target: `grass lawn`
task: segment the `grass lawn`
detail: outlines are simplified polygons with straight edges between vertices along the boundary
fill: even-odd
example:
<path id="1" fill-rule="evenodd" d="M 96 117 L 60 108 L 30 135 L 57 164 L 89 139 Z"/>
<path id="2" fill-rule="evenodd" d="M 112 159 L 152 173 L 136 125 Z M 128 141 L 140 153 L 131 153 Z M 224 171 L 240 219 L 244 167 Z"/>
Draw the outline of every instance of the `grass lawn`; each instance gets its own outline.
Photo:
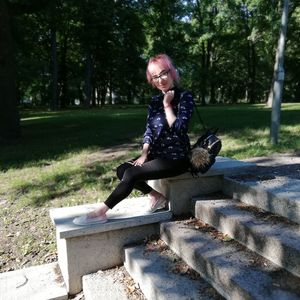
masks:
<path id="1" fill-rule="evenodd" d="M 85 110 L 71 110 L 59 112 L 35 111 L 21 111 L 22 139 L 16 143 L 0 147 L 0 219 L 2 219 L 0 241 L 2 247 L 0 251 L 0 272 L 56 260 L 56 250 L 54 229 L 49 220 L 49 207 L 71 206 L 83 203 L 103 201 L 117 183 L 113 170 L 120 162 L 138 154 L 145 123 L 147 108 L 143 107 L 126 107 Z M 300 104 L 282 104 L 280 142 L 275 147 L 269 143 L 269 133 L 271 110 L 262 105 L 224 105 L 199 107 L 201 115 L 208 127 L 218 127 L 223 144 L 220 155 L 239 159 L 267 155 L 278 152 L 293 152 L 300 149 Z M 199 135 L 201 127 L 195 115 L 191 123 L 191 136 L 193 140 Z M 139 195 L 136 191 L 132 195 Z"/>

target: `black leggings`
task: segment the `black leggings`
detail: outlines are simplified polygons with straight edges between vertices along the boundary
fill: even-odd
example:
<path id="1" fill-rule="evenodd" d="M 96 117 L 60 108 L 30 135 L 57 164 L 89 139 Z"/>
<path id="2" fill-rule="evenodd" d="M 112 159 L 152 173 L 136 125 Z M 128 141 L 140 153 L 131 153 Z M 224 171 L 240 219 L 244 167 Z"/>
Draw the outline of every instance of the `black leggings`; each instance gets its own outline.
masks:
<path id="1" fill-rule="evenodd" d="M 121 164 L 117 169 L 117 176 L 121 181 L 115 189 L 110 195 L 104 203 L 110 208 L 112 208 L 117 204 L 128 196 L 134 188 L 139 189 L 142 193 L 146 194 L 150 193 L 153 189 L 144 181 L 150 180 L 166 178 L 176 176 L 184 173 L 188 170 L 189 166 L 189 162 L 187 159 L 171 160 L 162 158 L 158 158 L 146 162 L 140 166 L 134 166 L 132 163 L 134 160 Z"/>

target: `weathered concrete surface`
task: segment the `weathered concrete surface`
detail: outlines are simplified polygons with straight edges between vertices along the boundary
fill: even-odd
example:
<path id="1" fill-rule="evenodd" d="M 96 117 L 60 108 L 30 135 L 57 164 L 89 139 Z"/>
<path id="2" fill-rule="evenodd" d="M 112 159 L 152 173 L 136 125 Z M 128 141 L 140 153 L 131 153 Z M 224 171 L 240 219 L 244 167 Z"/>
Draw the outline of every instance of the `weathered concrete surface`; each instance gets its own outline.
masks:
<path id="1" fill-rule="evenodd" d="M 206 300 L 221 299 L 220 295 L 205 281 L 199 276 L 188 273 L 188 266 L 181 261 L 178 256 L 169 249 L 156 250 L 142 246 L 125 248 L 125 260 L 124 265 L 131 276 L 139 285 L 144 294 L 148 300 L 188 300 L 193 299 Z"/>
<path id="2" fill-rule="evenodd" d="M 262 157 L 255 157 L 242 160 L 245 162 L 248 162 L 256 164 L 257 166 L 268 167 L 276 167 L 281 166 L 296 165 L 294 164 L 300 165 L 300 153 L 298 150 L 298 153 L 275 153 L 271 155 Z"/>
<path id="3" fill-rule="evenodd" d="M 218 156 L 214 165 L 204 174 L 199 174 L 195 177 L 188 173 L 183 174 L 175 177 L 157 180 L 151 180 L 147 182 L 151 187 L 160 192 L 169 200 L 169 207 L 174 215 L 179 215 L 188 213 L 190 210 L 191 198 L 198 195 L 210 193 L 218 191 L 222 189 L 222 181 L 223 175 L 242 173 L 255 168 L 255 163 L 244 162 L 233 159 Z"/>
<path id="4" fill-rule="evenodd" d="M 0 300 L 63 300 L 68 299 L 68 294 L 65 286 L 57 263 L 45 264 L 47 265 L 36 266 L 0 274 Z"/>
<path id="5" fill-rule="evenodd" d="M 242 174 L 235 176 L 231 174 L 224 180 L 223 191 L 226 194 L 242 201 L 250 205 L 253 205 L 276 214 L 283 216 L 295 222 L 300 223 L 300 152 L 296 153 L 274 154 L 267 157 L 253 157 L 244 161 L 255 163 L 257 167 L 253 170 L 249 170 L 248 174 Z"/>
<path id="6" fill-rule="evenodd" d="M 256 180 L 248 181 L 243 181 L 240 179 L 224 178 L 223 187 L 223 193 L 229 196 L 239 200 L 247 204 L 261 208 L 272 213 L 277 214 L 295 222 L 300 223 L 300 181 L 288 178 L 278 178 L 275 180 L 268 180 L 260 181 Z"/>
<path id="7" fill-rule="evenodd" d="M 167 211 L 161 211 L 153 214 L 145 213 L 147 205 L 145 196 L 139 198 L 132 198 L 124 200 L 108 213 L 109 222 L 102 224 L 97 224 L 86 226 L 79 226 L 72 223 L 74 217 L 87 212 L 90 209 L 95 207 L 95 205 L 86 205 L 67 208 L 59 208 L 50 211 L 51 217 L 56 227 L 58 256 L 59 264 L 67 289 L 70 294 L 76 294 L 82 290 L 82 276 L 88 274 L 101 270 L 114 267 L 123 263 L 123 246 L 143 240 L 147 237 L 155 234 L 159 234 L 159 222 L 169 220 L 172 216 L 171 212 Z"/>
<path id="8" fill-rule="evenodd" d="M 248 207 L 236 201 L 230 199 L 220 200 L 212 200 L 204 201 L 201 198 L 201 201 L 196 201 L 195 213 L 195 217 L 204 221 L 220 231 L 229 235 L 254 251 L 300 277 L 300 225 L 293 223 L 289 223 L 284 220 L 277 218 L 273 215 L 268 214 L 253 207 Z"/>
<path id="9" fill-rule="evenodd" d="M 83 289 L 85 300 L 98 300 L 102 299 L 113 300 L 128 300 L 128 298 L 123 284 L 120 283 L 113 278 L 113 276 L 106 275 L 100 272 L 83 276 L 82 280 L 83 282 Z"/>
<path id="10" fill-rule="evenodd" d="M 199 273 L 204 278 L 213 285 L 218 292 L 228 299 L 300 299 L 300 279 L 275 265 L 269 261 L 246 249 L 235 241 L 226 242 L 219 238 L 205 227 L 200 228 L 189 223 L 181 222 L 167 222 L 161 224 L 161 238 L 169 245 L 171 249 Z"/>

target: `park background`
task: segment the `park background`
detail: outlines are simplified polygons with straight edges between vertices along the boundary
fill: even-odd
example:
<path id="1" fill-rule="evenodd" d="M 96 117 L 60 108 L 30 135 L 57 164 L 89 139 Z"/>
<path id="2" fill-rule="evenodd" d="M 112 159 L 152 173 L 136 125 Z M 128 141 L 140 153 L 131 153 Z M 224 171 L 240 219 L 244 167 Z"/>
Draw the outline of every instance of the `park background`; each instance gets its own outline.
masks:
<path id="1" fill-rule="evenodd" d="M 0 60 L 0 125 L 1 130 L 0 149 L 0 205 L 1 229 L 0 272 L 56 260 L 55 232 L 49 217 L 49 208 L 103 201 L 118 182 L 113 171 L 119 163 L 139 153 L 149 100 L 156 91 L 146 83 L 145 70 L 149 56 L 163 52 L 172 57 L 182 78 L 181 85 L 192 91 L 203 119 L 208 127 L 218 128 L 223 144 L 221 155 L 239 159 L 285 152 L 297 153 L 300 148 L 299 134 L 300 130 L 300 49 L 299 45 L 300 21 L 300 7 L 298 1 L 290 2 L 287 37 L 284 60 L 285 66 L 285 77 L 281 111 L 279 142 L 275 145 L 270 142 L 271 109 L 267 104 L 272 85 L 276 51 L 279 35 L 283 1 L 250 0 L 246 1 L 167 1 L 106 1 L 6 1 L 0 0 L 0 28 L 7 30 L 1 30 L 0 57 L 7 60 Z M 192 141 L 201 133 L 201 125 L 195 115 L 190 125 Z"/>

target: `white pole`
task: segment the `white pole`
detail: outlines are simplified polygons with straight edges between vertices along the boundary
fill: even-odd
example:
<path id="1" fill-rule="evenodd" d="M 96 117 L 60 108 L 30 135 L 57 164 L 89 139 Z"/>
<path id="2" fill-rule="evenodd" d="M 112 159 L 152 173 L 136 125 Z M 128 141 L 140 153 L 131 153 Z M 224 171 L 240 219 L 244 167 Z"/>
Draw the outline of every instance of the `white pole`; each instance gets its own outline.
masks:
<path id="1" fill-rule="evenodd" d="M 272 114 L 271 119 L 271 133 L 270 131 L 271 139 L 271 144 L 278 144 L 278 138 L 280 127 L 280 119 L 281 103 L 283 87 L 284 77 L 285 76 L 284 71 L 284 51 L 286 36 L 288 20 L 288 16 L 289 0 L 285 0 L 284 3 L 282 15 L 281 19 L 280 38 L 279 36 L 278 46 L 276 54 L 276 63 L 275 78 L 273 88 Z"/>

